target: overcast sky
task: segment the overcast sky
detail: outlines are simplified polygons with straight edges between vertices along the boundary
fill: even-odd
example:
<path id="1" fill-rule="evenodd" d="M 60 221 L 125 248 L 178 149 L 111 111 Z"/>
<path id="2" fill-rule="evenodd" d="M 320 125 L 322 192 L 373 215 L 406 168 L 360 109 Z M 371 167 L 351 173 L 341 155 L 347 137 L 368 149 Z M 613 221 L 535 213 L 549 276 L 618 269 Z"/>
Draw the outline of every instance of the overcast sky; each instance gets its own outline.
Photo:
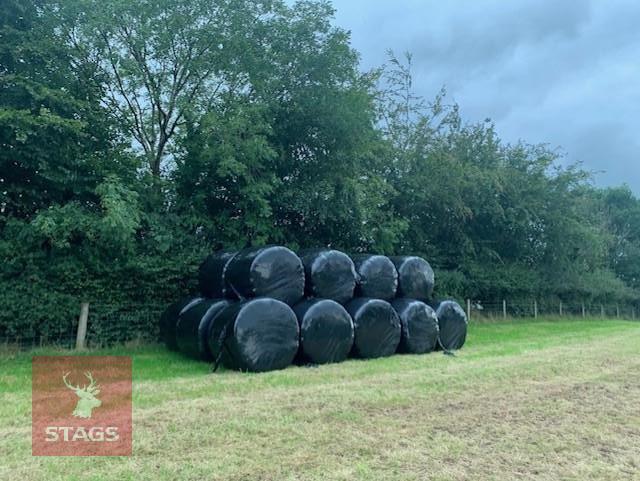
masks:
<path id="1" fill-rule="evenodd" d="M 627 184 L 640 195 L 640 0 L 455 0 L 333 0 L 338 25 L 351 31 L 353 46 L 361 53 L 364 70 L 384 63 L 386 50 L 390 48 L 397 53 L 408 51 L 414 55 L 414 83 L 416 91 L 430 100 L 445 85 L 450 99 L 458 102 L 464 119 L 474 121 L 492 118 L 502 139 L 512 142 L 522 139 L 530 143 L 546 143 L 567 153 L 567 162 L 581 161 L 586 169 L 599 172 L 595 178 L 598 185 Z"/>

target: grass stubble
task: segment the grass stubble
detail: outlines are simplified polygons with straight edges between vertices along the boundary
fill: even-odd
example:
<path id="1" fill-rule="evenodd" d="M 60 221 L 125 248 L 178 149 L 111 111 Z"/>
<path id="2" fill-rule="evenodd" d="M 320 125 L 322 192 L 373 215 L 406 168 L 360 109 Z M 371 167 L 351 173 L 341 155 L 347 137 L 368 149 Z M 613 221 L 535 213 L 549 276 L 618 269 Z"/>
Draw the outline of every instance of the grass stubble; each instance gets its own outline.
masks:
<path id="1" fill-rule="evenodd" d="M 378 360 L 355 360 L 316 368 L 296 367 L 265 374 L 245 374 L 225 371 L 211 375 L 208 365 L 187 360 L 160 347 L 121 348 L 98 351 L 94 354 L 132 354 L 134 365 L 134 454 L 129 457 L 31 457 L 31 410 L 30 359 L 33 354 L 53 354 L 48 349 L 19 354 L 6 349 L 0 353 L 0 479 L 35 480 L 278 480 L 494 480 L 517 479 L 556 480 L 640 480 L 640 323 L 608 320 L 547 320 L 532 322 L 471 324 L 467 345 L 454 358 L 437 353 L 422 356 L 400 355 Z"/>

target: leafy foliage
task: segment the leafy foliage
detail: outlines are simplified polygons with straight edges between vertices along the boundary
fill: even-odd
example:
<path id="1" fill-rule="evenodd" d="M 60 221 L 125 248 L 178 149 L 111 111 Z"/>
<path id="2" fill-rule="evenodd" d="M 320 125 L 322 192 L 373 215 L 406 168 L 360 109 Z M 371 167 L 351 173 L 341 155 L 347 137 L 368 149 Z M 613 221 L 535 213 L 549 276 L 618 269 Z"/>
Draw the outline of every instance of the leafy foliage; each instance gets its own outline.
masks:
<path id="1" fill-rule="evenodd" d="M 581 166 L 569 166 L 547 145 L 504 144 L 490 121 L 466 124 L 457 105 L 448 105 L 444 89 L 430 103 L 412 93 L 411 57 L 390 56 L 387 66 L 362 74 L 347 32 L 332 25 L 333 10 L 329 2 L 308 0 L 289 5 L 280 0 L 258 2 L 247 0 L 168 0 L 134 3 L 121 0 L 1 0 L 0 5 L 0 283 L 0 336 L 62 338 L 72 333 L 79 302 L 92 302 L 90 331 L 96 340 L 106 343 L 143 335 L 153 338 L 156 316 L 168 303 L 194 292 L 196 265 L 212 249 L 278 242 L 294 248 L 330 246 L 353 252 L 424 255 L 437 269 L 437 295 L 491 300 L 544 298 L 570 301 L 638 302 L 640 285 L 640 202 L 627 187 L 597 189 Z"/>

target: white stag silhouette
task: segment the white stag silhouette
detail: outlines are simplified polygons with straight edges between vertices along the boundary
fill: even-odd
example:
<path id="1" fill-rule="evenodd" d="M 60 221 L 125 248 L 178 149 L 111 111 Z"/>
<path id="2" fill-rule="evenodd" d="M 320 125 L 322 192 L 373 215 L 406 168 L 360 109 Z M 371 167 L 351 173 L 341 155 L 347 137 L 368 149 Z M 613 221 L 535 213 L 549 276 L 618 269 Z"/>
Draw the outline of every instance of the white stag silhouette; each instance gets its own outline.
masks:
<path id="1" fill-rule="evenodd" d="M 91 383 L 82 387 L 71 385 L 67 380 L 67 376 L 71 373 L 69 372 L 63 375 L 63 381 L 66 386 L 75 392 L 79 399 L 73 413 L 74 417 L 87 418 L 91 418 L 92 410 L 97 407 L 101 406 L 102 402 L 95 397 L 100 393 L 99 385 L 97 385 L 90 372 L 86 371 L 85 375 Z"/>

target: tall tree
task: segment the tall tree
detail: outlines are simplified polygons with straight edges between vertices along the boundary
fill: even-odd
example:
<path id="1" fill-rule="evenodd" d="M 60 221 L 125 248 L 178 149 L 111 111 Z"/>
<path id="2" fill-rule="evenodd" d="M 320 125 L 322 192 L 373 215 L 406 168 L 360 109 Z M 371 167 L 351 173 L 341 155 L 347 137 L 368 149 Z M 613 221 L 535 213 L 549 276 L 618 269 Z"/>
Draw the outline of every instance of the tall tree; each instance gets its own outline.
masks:
<path id="1" fill-rule="evenodd" d="M 190 216 L 205 232 L 208 238 L 223 246 L 243 247 L 247 244 L 263 244 L 272 240 L 274 226 L 271 200 L 277 181 L 273 166 L 276 154 L 268 140 L 271 130 L 263 108 L 253 104 L 245 97 L 227 98 L 224 106 L 210 111 L 196 124 L 190 126 L 184 143 L 187 154 L 178 160 L 178 165 L 174 175 L 178 197 L 177 207 L 183 215 Z"/>
<path id="2" fill-rule="evenodd" d="M 29 218 L 43 207 L 76 199 L 83 200 L 97 199 L 93 189 L 107 173 L 118 173 L 124 159 L 114 155 L 107 161 L 106 155 L 114 145 L 114 130 L 99 103 L 101 92 L 87 86 L 85 74 L 91 71 L 91 65 L 72 64 L 68 50 L 56 40 L 56 25 L 52 18 L 42 14 L 48 6 L 47 1 L 27 2 L 3 0 L 1 4 L 0 27 L 0 102 L 0 175 L 2 187 L 0 191 L 0 210 L 3 217 Z"/>
<path id="3" fill-rule="evenodd" d="M 631 286 L 640 289 L 640 199 L 634 196 L 628 186 L 606 189 L 602 194 L 603 209 L 608 229 L 611 234 L 612 239 L 609 250 L 609 263 L 619 277 Z"/>
<path id="4" fill-rule="evenodd" d="M 100 74 L 94 77 L 105 89 L 105 103 L 133 140 L 134 149 L 144 153 L 149 171 L 157 178 L 161 175 L 164 161 L 175 153 L 176 139 L 190 116 L 199 115 L 221 101 L 223 93 L 239 91 L 246 87 L 246 77 L 235 68 L 244 49 L 247 33 L 254 28 L 253 24 L 269 13 L 274 2 L 257 2 L 246 0 L 165 0 L 150 2 L 87 0 L 69 0 L 59 4 L 53 12 L 60 19 L 62 40 L 72 46 L 77 59 L 94 61 L 98 65 Z"/>
<path id="5" fill-rule="evenodd" d="M 375 126 L 373 75 L 360 73 L 357 53 L 350 46 L 348 32 L 331 24 L 335 11 L 329 2 L 301 1 L 286 9 L 265 24 L 269 31 L 255 32 L 265 40 L 255 45 L 260 45 L 249 72 L 252 88 L 252 97 L 267 107 L 272 124 L 271 142 L 277 154 L 275 172 L 279 181 L 273 199 L 272 208 L 279 235 L 275 240 L 306 245 L 331 244 L 353 249 L 375 249 L 377 241 L 384 240 L 385 248 L 390 248 L 387 226 L 395 222 L 389 210 L 376 208 L 385 206 L 387 186 L 370 165 L 378 161 L 383 144 Z"/>

